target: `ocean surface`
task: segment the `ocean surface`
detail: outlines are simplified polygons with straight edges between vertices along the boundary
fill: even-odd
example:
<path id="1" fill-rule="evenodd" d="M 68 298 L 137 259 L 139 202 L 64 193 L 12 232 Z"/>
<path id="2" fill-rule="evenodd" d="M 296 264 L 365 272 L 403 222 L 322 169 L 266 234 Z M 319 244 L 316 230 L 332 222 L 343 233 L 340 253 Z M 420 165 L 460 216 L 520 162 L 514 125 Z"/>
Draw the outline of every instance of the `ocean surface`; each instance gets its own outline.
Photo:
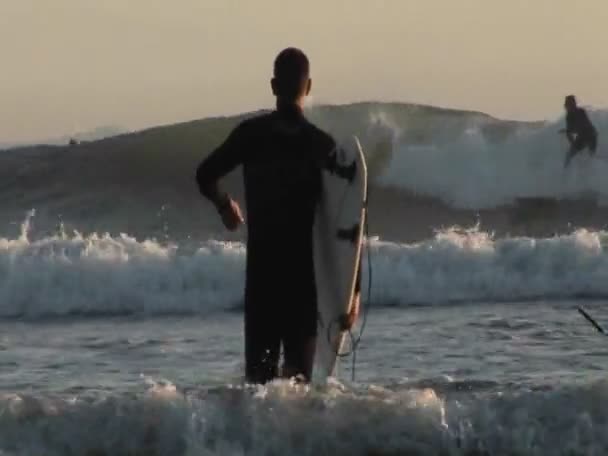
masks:
<path id="1" fill-rule="evenodd" d="M 607 163 L 602 145 L 596 157 L 580 156 L 564 171 L 564 141 L 557 133 L 564 119 L 532 123 L 502 121 L 482 114 L 420 106 L 374 103 L 314 108 L 308 115 L 339 138 L 358 133 L 367 151 L 372 177 L 370 231 L 365 243 L 363 297 L 365 329 L 355 353 L 344 353 L 336 378 L 323 385 L 301 386 L 284 380 L 265 386 L 243 385 L 242 293 L 246 251 L 243 232 L 227 236 L 193 185 L 194 165 L 223 138 L 239 118 L 208 119 L 71 146 L 30 146 L 0 152 L 0 456 L 109 455 L 342 455 L 383 456 L 608 455 L 608 340 L 577 312 L 581 306 L 608 328 L 608 299 Z M 608 133 L 608 113 L 589 112 L 599 131 Z M 226 184 L 238 197 L 241 191 L 238 172 Z"/>

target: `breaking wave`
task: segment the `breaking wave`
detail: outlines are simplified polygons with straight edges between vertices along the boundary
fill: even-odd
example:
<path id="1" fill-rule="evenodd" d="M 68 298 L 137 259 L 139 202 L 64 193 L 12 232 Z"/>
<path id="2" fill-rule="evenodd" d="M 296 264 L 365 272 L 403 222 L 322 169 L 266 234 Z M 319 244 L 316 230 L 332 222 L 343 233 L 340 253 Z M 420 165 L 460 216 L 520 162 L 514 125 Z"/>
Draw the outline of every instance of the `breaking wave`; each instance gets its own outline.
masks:
<path id="1" fill-rule="evenodd" d="M 240 308 L 242 299 L 246 249 L 241 242 L 209 241 L 179 245 L 150 239 L 141 241 L 127 235 L 64 233 L 30 240 L 27 220 L 23 225 L 21 236 L 14 238 L 0 238 L 0 318 L 37 318 L 73 315 L 130 315 L 202 314 Z M 483 231 L 452 229 L 438 232 L 433 239 L 419 243 L 405 244 L 368 239 L 371 263 L 364 262 L 365 271 L 372 266 L 371 304 L 377 306 L 405 306 L 410 305 L 533 300 L 538 299 L 603 298 L 608 296 L 608 233 L 579 230 L 569 235 L 543 239 L 521 238 L 495 239 Z M 364 274 L 366 288 L 368 274 Z"/>

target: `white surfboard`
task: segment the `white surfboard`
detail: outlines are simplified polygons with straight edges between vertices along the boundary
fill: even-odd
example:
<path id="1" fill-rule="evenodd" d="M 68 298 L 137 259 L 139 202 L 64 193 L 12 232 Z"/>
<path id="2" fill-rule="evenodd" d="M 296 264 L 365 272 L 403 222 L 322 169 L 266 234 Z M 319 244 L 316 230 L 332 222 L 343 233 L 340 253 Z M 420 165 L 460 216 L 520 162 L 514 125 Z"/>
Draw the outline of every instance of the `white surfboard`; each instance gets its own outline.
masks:
<path id="1" fill-rule="evenodd" d="M 338 322 L 341 316 L 348 313 L 353 299 L 357 274 L 361 257 L 363 230 L 365 224 L 367 189 L 367 170 L 364 155 L 358 139 L 354 137 L 352 143 L 338 149 L 332 169 L 323 171 L 323 190 L 314 225 L 314 258 L 318 305 L 318 330 L 313 377 L 314 381 L 322 381 L 334 374 L 337 356 L 341 349 L 346 333 L 342 331 Z"/>

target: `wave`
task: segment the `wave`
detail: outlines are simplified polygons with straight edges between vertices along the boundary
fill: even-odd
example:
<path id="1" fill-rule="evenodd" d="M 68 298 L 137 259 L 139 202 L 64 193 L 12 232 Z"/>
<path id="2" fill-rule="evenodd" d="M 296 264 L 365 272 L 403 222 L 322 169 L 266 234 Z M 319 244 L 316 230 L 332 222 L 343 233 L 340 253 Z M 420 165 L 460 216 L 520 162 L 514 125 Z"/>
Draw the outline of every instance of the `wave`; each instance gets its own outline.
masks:
<path id="1" fill-rule="evenodd" d="M 430 389 L 388 388 L 373 385 L 348 387 L 332 381 L 327 387 L 311 389 L 285 382 L 277 382 L 266 387 L 223 387 L 193 390 L 183 395 L 170 382 L 151 382 L 146 392 L 120 395 L 60 398 L 19 395 L 6 396 L 0 400 L 0 449 L 4 454 L 24 456 L 37 454 L 54 455 L 179 455 L 198 454 L 222 456 L 284 454 L 304 456 L 322 454 L 363 456 L 408 454 L 413 456 L 437 454 L 497 456 L 507 454 L 564 455 L 603 454 L 608 443 L 603 425 L 608 417 L 603 404 L 608 393 L 608 385 L 603 382 L 528 391 L 502 391 L 495 393 L 467 393 L 450 396 Z"/>
<path id="2" fill-rule="evenodd" d="M 50 138 L 33 141 L 27 141 L 8 143 L 0 143 L 0 150 L 7 149 L 21 148 L 30 147 L 38 145 L 53 145 L 57 146 L 62 145 L 68 145 L 71 141 L 80 142 L 86 142 L 95 141 L 128 133 L 128 131 L 118 126 L 101 126 L 91 130 L 79 132 L 69 135 L 65 135 L 55 138 Z"/>
<path id="3" fill-rule="evenodd" d="M 607 189 L 604 177 L 607 165 L 601 143 L 597 158 L 577 157 L 566 173 L 562 170 L 565 142 L 557 133 L 563 122 L 515 122 L 496 119 L 481 113 L 395 103 L 358 103 L 344 106 L 314 106 L 307 112 L 310 118 L 341 140 L 353 134 L 359 135 L 367 154 L 371 178 L 370 218 L 375 233 L 388 240 L 411 242 L 431 237 L 434 229 L 452 225 L 469 226 L 478 222 L 484 230 L 502 235 L 515 234 L 546 237 L 570 232 L 573 226 L 599 230 L 604 228 L 608 210 L 605 204 Z M 238 122 L 254 113 L 237 116 L 208 119 L 152 129 L 68 147 L 50 146 L 27 147 L 3 152 L 0 158 L 0 220 L 19 222 L 27 210 L 37 208 L 36 230 L 53 233 L 58 223 L 85 232 L 128 232 L 139 237 L 170 235 L 175 240 L 226 236 L 212 209 L 201 200 L 193 180 L 194 169 L 202 158 L 221 142 Z M 607 111 L 592 111 L 591 117 L 600 130 L 600 140 L 608 129 Z M 235 173 L 227 179 L 226 185 L 238 198 L 242 198 L 241 174 Z M 9 236 L 14 225 L 3 223 L 0 227 L 0 235 Z M 236 235 L 226 239 L 237 240 L 243 237 Z"/>
<path id="4" fill-rule="evenodd" d="M 26 210 L 37 208 L 37 229 L 51 233 L 58 223 L 87 232 L 128 232 L 141 237 L 158 236 L 164 231 L 165 221 L 170 221 L 172 235 L 178 239 L 196 236 L 209 237 L 222 230 L 208 204 L 203 203 L 194 182 L 194 171 L 199 162 L 222 141 L 239 121 L 256 113 L 250 113 L 238 116 L 208 119 L 152 129 L 68 147 L 50 146 L 28 147 L 2 152 L 0 159 L 0 220 L 19 222 Z M 417 195 L 412 202 L 404 193 L 389 199 L 381 185 L 381 176 L 394 166 L 389 164 L 395 154 L 401 155 L 392 144 L 408 144 L 447 143 L 460 137 L 462 132 L 474 127 L 491 143 L 502 142 L 520 129 L 537 128 L 532 124 L 497 120 L 481 113 L 451 110 L 415 105 L 383 103 L 361 103 L 344 106 L 315 106 L 308 111 L 308 116 L 341 140 L 353 134 L 359 135 L 367 152 L 377 217 L 374 224 L 384 239 L 390 230 L 391 221 L 383 218 L 387 206 L 403 202 L 407 207 L 421 201 Z M 242 198 L 242 185 L 240 173 L 234 173 L 225 184 L 237 197 Z M 0 235 L 9 235 L 10 227 L 3 223 L 0 227 Z M 421 221 L 425 226 L 434 224 L 433 218 Z M 445 215 L 447 210 L 437 210 Z"/>
<path id="5" fill-rule="evenodd" d="M 25 147 L 4 153 L 2 158 L 8 166 L 40 183 L 55 181 L 63 186 L 77 187 L 80 192 L 86 191 L 88 187 L 78 184 L 127 185 L 135 188 L 152 183 L 157 185 L 178 184 L 191 175 L 199 161 L 208 154 L 226 138 L 231 129 L 244 119 L 260 113 L 261 111 L 226 117 L 211 118 L 109 137 L 96 141 L 87 141 L 71 147 L 49 145 Z M 393 148 L 393 142 L 409 144 L 448 144 L 459 139 L 463 133 L 474 129 L 491 143 L 503 141 L 519 131 L 534 128 L 541 124 L 499 120 L 482 113 L 399 103 L 358 103 L 338 106 L 313 106 L 307 110 L 307 117 L 331 133 L 341 142 L 355 134 L 359 136 L 366 150 L 373 177 L 381 175 L 390 157 L 397 152 Z M 75 175 L 71 172 L 75 169 L 81 170 Z M 115 179 L 105 180 L 109 175 Z"/>
<path id="6" fill-rule="evenodd" d="M 241 307 L 246 250 L 242 242 L 212 241 L 179 245 L 150 239 L 141 241 L 125 234 L 119 236 L 60 232 L 38 239 L 29 239 L 29 220 L 23 224 L 21 236 L 14 238 L 0 238 L 0 318 L 20 317 L 34 319 L 75 315 L 129 315 L 206 314 L 212 312 L 230 311 Z M 544 239 L 523 238 L 495 239 L 486 233 L 475 230 L 450 229 L 436 233 L 435 238 L 421 243 L 403 244 L 372 239 L 367 243 L 371 260 L 364 263 L 364 271 L 372 271 L 371 306 L 441 305 L 474 302 L 520 301 L 541 299 L 604 298 L 608 296 L 608 233 L 579 230 L 568 235 Z M 369 276 L 365 272 L 363 287 L 367 289 Z"/>
<path id="7" fill-rule="evenodd" d="M 29 218 L 22 226 L 22 235 L 15 239 L 0 238 L 0 317 L 19 317 L 34 318 L 48 316 L 89 315 L 129 315 L 199 314 L 232 308 L 240 303 L 244 269 L 245 247 L 239 243 L 209 241 L 195 249 L 180 249 L 175 245 L 163 245 L 153 240 L 138 241 L 134 238 L 124 234 L 117 236 L 93 234 L 86 236 L 76 232 L 70 236 L 62 231 L 55 235 L 32 241 L 28 240 Z"/>
<path id="8" fill-rule="evenodd" d="M 434 137 L 421 144 L 411 144 L 408 135 L 388 122 L 384 123 L 385 129 L 391 132 L 392 155 L 378 180 L 379 184 L 398 188 L 422 195 L 438 198 L 452 207 L 480 209 L 513 204 L 520 198 L 575 199 L 591 195 L 599 199 L 602 204 L 608 201 L 608 184 L 605 177 L 608 172 L 608 148 L 600 146 L 596 156 L 592 157 L 585 153 L 578 156 L 567 170 L 562 169 L 568 142 L 558 132 L 565 124 L 563 118 L 534 128 L 519 128 L 514 130 L 500 142 L 490 142 L 478 124 L 472 122 L 468 128 L 452 131 L 447 140 Z M 598 129 L 601 138 L 608 133 L 608 111 L 590 111 L 590 117 Z M 451 130 L 449 126 L 439 128 Z"/>

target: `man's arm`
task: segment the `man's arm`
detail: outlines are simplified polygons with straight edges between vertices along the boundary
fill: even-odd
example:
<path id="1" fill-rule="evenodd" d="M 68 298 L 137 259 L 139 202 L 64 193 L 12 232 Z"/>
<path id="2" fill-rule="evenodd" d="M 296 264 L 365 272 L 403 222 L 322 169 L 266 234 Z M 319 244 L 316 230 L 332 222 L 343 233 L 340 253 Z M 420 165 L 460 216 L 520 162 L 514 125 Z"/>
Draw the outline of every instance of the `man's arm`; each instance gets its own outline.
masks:
<path id="1" fill-rule="evenodd" d="M 232 132 L 222 145 L 215 150 L 198 166 L 196 174 L 196 180 L 201 194 L 212 202 L 220 214 L 227 228 L 232 229 L 236 229 L 241 222 L 242 224 L 242 218 L 238 204 L 232 200 L 228 194 L 222 190 L 219 184 L 219 180 L 235 168 L 242 163 L 243 151 L 245 142 L 242 124 Z"/>
<path id="2" fill-rule="evenodd" d="M 218 207 L 224 203 L 228 197 L 226 193 L 222 191 L 219 185 L 219 180 L 235 168 L 242 162 L 243 146 L 243 126 L 238 126 L 220 146 L 216 149 L 198 166 L 196 174 L 196 180 L 201 194 L 207 198 Z"/>
<path id="3" fill-rule="evenodd" d="M 566 118 L 566 127 L 564 131 L 568 140 L 570 144 L 573 144 L 575 137 L 574 138 L 575 130 L 573 123 L 572 116 L 573 115 L 567 115 Z"/>
<path id="4" fill-rule="evenodd" d="M 593 133 L 597 134 L 597 131 L 595 127 L 589 118 L 589 117 L 586 110 L 581 108 L 581 124 L 585 126 L 585 130 L 589 133 Z"/>

